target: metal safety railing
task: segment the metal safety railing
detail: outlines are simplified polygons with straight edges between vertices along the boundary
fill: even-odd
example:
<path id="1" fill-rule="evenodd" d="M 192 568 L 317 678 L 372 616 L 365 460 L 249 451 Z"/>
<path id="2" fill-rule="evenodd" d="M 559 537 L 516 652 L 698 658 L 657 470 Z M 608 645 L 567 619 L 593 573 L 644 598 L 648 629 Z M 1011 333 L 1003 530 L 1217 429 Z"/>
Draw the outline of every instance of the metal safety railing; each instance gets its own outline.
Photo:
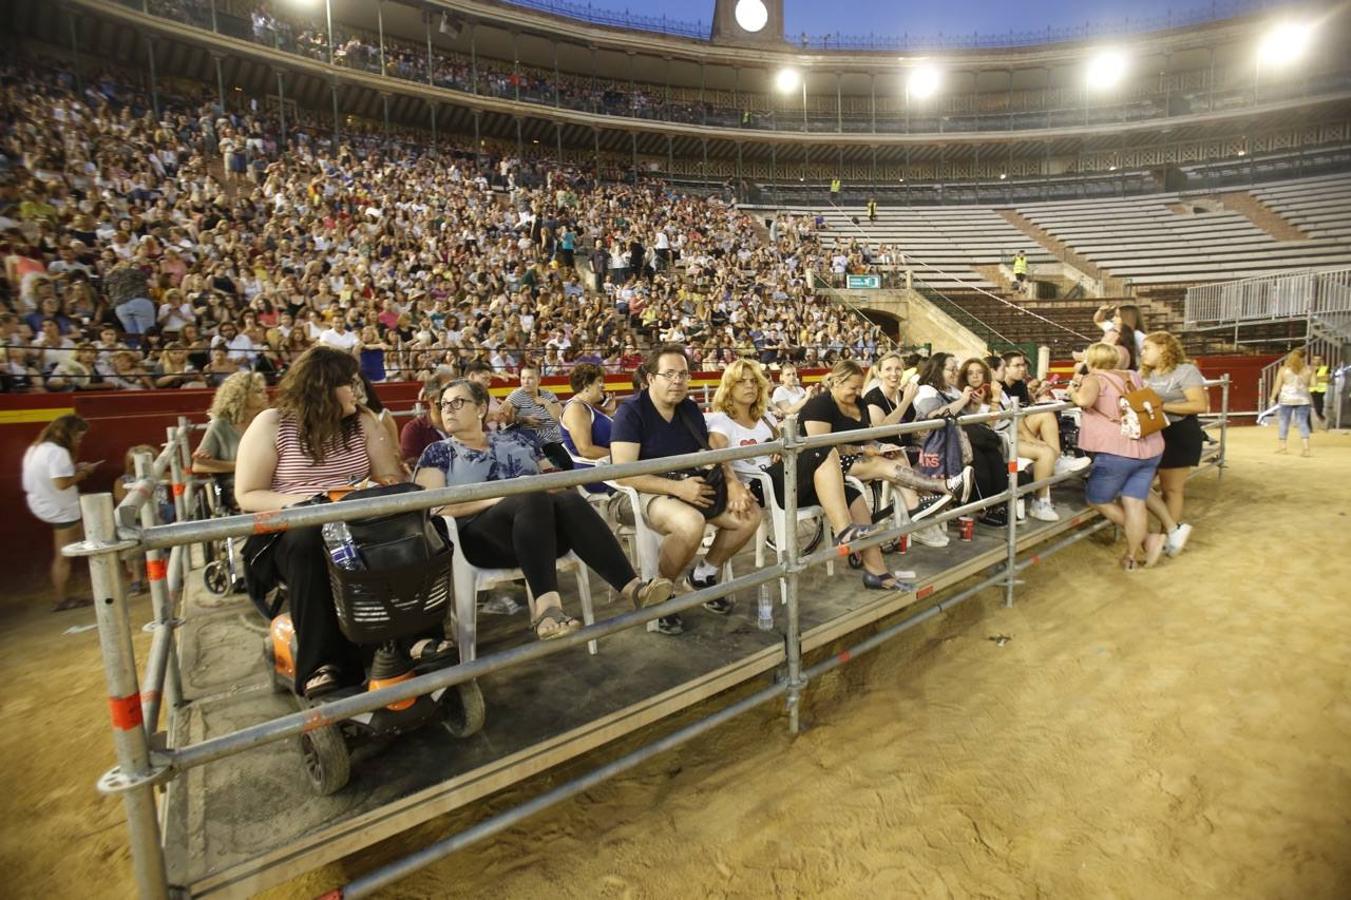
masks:
<path id="1" fill-rule="evenodd" d="M 1072 409 L 1066 401 L 1019 408 L 1016 399 L 1008 410 L 957 418 L 962 425 L 1007 421 L 1008 484 L 1002 492 L 946 510 L 943 514 L 874 532 L 866 538 L 801 555 L 797 529 L 787 528 L 781 562 L 654 606 L 614 616 L 552 641 L 526 644 L 176 748 L 160 739 L 160 694 L 171 713 L 183 700 L 173 634 L 179 625 L 166 573 L 175 557 L 186 572 L 193 543 L 285 531 L 476 500 L 575 487 L 595 481 L 596 472 L 586 469 L 245 515 L 192 521 L 191 480 L 186 474 L 187 437 L 195 427 L 185 420 L 170 430 L 165 448 L 153 461 L 147 453 L 136 459 L 138 480 L 116 510 L 109 493 L 84 495 L 81 502 L 86 539 L 64 548 L 67 556 L 88 558 L 118 764 L 99 780 L 99 790 L 123 797 L 137 891 L 143 898 L 162 898 L 183 887 L 170 885 L 154 788 L 199 767 L 254 748 L 327 727 L 349 718 L 537 660 L 740 591 L 783 582 L 785 677 L 770 686 L 537 797 L 357 879 L 326 897 L 364 897 L 408 874 L 687 741 L 743 713 L 783 696 L 790 732 L 798 733 L 800 700 L 808 682 L 992 586 L 1002 586 L 1005 605 L 1012 605 L 1018 572 L 1108 525 L 1103 519 L 1018 559 L 1016 508 L 1020 497 L 1076 476 L 1070 472 L 1020 486 L 1018 422 L 1028 415 Z M 991 573 L 931 607 L 887 627 L 845 651 L 804 669 L 798 580 L 804 571 L 839 556 L 887 543 L 918 530 L 1001 505 L 1007 512 L 1005 561 Z M 844 443 L 857 444 L 929 430 L 943 421 L 930 420 L 810 437 L 800 435 L 796 416 L 789 416 L 777 441 L 605 467 L 608 481 L 772 454 L 783 457 L 784 519 L 797 520 L 797 465 L 802 452 Z M 152 593 L 154 635 L 144 676 L 137 672 L 121 556 L 145 552 Z M 1219 428 L 1218 448 L 1207 455 L 1196 472 L 1224 468 L 1227 450 L 1229 377 L 1205 382 L 1221 392 L 1220 413 L 1209 416 L 1205 428 Z M 158 525 L 154 491 L 168 471 L 179 521 Z"/>
<path id="2" fill-rule="evenodd" d="M 1223 327 L 1305 319 L 1312 315 L 1335 313 L 1351 313 L 1351 266 L 1256 277 L 1189 288 L 1185 296 L 1184 319 L 1187 325 Z"/>

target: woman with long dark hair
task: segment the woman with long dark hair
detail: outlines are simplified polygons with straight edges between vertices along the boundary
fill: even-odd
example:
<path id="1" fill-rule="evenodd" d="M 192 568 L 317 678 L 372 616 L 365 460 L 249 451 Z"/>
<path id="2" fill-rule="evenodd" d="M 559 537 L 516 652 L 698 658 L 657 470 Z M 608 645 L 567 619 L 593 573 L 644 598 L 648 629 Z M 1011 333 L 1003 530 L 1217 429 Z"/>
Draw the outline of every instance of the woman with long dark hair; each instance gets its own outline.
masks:
<path id="1" fill-rule="evenodd" d="M 245 431 L 237 453 L 235 493 L 238 506 L 247 513 L 280 510 L 328 492 L 367 482 L 394 483 L 401 480 L 397 449 L 375 415 L 356 400 L 358 364 L 353 355 L 321 345 L 304 353 L 282 378 L 274 396 L 274 407 L 260 412 Z M 365 677 L 357 649 L 339 631 L 325 560 L 326 552 L 319 527 L 309 527 L 250 538 L 244 551 L 252 593 L 279 580 L 288 585 L 290 607 L 298 641 L 295 688 L 297 692 L 313 698 Z M 450 651 L 449 642 L 425 639 L 412 646 L 413 658 Z"/>
<path id="2" fill-rule="evenodd" d="M 68 598 L 67 590 L 71 569 L 70 559 L 62 553 L 63 547 L 81 538 L 81 512 L 77 486 L 97 469 L 98 463 L 75 462 L 81 442 L 89 429 L 88 421 L 77 415 L 69 414 L 57 417 L 44 428 L 25 452 L 22 465 L 22 482 L 28 506 L 33 515 L 52 528 L 54 553 L 50 574 L 54 596 L 53 611 L 62 611 L 92 605 L 91 598 Z"/>

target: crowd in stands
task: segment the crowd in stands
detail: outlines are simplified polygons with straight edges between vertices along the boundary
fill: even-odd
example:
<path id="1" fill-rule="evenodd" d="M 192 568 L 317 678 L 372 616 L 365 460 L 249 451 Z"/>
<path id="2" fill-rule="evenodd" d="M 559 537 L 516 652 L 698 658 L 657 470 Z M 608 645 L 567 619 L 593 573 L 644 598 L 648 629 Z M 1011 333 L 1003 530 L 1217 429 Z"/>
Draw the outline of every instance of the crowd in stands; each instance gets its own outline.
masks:
<path id="1" fill-rule="evenodd" d="M 822 365 L 841 357 L 872 358 L 881 339 L 878 328 L 808 290 L 808 271 L 824 257 L 811 229 L 783 229 L 776 242 L 761 241 L 750 218 L 719 198 L 679 195 L 658 182 L 598 183 L 589 172 L 506 154 L 470 154 L 385 140 L 383 135 L 347 134 L 336 147 L 325 131 L 292 121 L 284 144 L 276 117 L 252 105 L 226 112 L 202 96 L 162 95 L 158 119 L 144 96 L 109 75 L 88 78 L 77 91 L 71 74 L 5 69 L 0 147 L 0 222 L 5 270 L 0 330 L 4 348 L 3 385 L 11 391 L 213 386 L 243 368 L 274 379 L 313 343 L 354 352 L 371 381 L 420 378 L 478 360 L 505 374 L 532 357 L 547 377 L 587 362 L 612 371 L 631 370 L 648 342 L 685 341 L 695 368 L 717 368 L 737 358 Z"/>
<path id="2" fill-rule="evenodd" d="M 228 426 L 194 456 L 196 469 L 235 476 L 235 498 L 246 511 L 274 510 L 354 477 L 441 484 L 522 476 L 575 464 L 685 456 L 702 448 L 772 441 L 783 415 L 796 412 L 809 436 L 1000 409 L 1016 396 L 1025 405 L 1051 397 L 1055 386 L 1030 381 L 1022 354 L 960 360 L 945 352 L 904 356 L 882 350 L 877 327 L 810 289 L 813 273 L 868 264 L 868 248 L 829 239 L 812 217 L 779 216 L 767 230 L 722 198 L 678 194 L 659 182 L 613 183 L 539 157 L 457 152 L 352 132 L 338 142 L 300 118 L 283 138 L 275 118 L 251 105 L 229 112 L 188 91 L 162 96 L 157 116 L 144 97 L 108 73 L 77 86 L 68 72 L 47 80 L 11 67 L 4 71 L 0 144 L 0 229 L 4 237 L 4 378 L 9 390 L 145 389 L 227 385 L 236 399 Z M 1128 532 L 1127 568 L 1151 564 L 1185 545 L 1181 488 L 1199 453 L 1200 378 L 1168 333 L 1146 334 L 1137 309 L 1126 306 L 1100 317 L 1105 340 L 1088 348 L 1067 396 L 1084 411 L 1077 448 L 1097 453 L 1087 499 Z M 626 480 L 638 516 L 663 537 L 657 576 L 641 581 L 606 535 L 567 531 L 563 520 L 592 522 L 592 514 L 520 500 L 479 521 L 490 506 L 454 510 L 466 551 L 487 566 L 522 565 L 536 584 L 535 631 L 546 640 L 578 627 L 562 607 L 549 568 L 526 558 L 555 520 L 553 551 L 575 550 L 639 606 L 717 583 L 723 566 L 756 532 L 763 506 L 783 503 L 782 463 L 767 457 L 712 475 L 688 471 Z M 951 504 L 994 495 L 1006 484 L 1004 436 L 986 425 L 949 425 L 908 441 L 844 443 L 800 460 L 797 489 L 802 500 L 819 505 L 842 545 L 872 532 L 879 493 L 870 501 L 857 484 L 886 486 L 911 522 Z M 291 579 L 318 598 L 296 619 L 302 638 L 300 690 L 342 682 L 331 600 L 309 554 L 319 546 L 298 534 Z M 1148 442 L 1107 434 L 1113 404 L 1140 381 L 1140 368 L 1178 422 Z M 1088 467 L 1060 433 L 1070 422 L 1047 412 L 1024 419 L 1020 439 L 1036 480 Z M 422 379 L 428 410 L 398 433 L 371 387 L 383 380 Z M 866 588 L 897 589 L 903 582 L 875 547 L 861 554 Z M 689 397 L 690 372 L 721 369 L 723 379 L 707 416 Z M 605 372 L 633 373 L 636 394 L 618 406 L 605 393 Z M 569 374 L 576 397 L 563 409 L 539 378 Z M 520 378 L 520 388 L 499 404 L 484 389 L 499 377 Z M 1048 489 L 1026 507 L 1030 518 L 1056 521 Z M 831 368 L 824 382 L 806 389 L 797 378 L 797 365 Z M 948 545 L 947 528 L 931 525 L 914 536 L 932 548 Z M 67 478 L 75 446 L 48 467 Z M 980 520 L 1006 527 L 1003 507 L 990 507 Z M 653 630 L 680 634 L 680 617 L 667 616 Z M 350 452 L 357 421 L 370 453 Z M 265 409 L 264 385 L 279 380 L 274 409 Z M 731 612 L 726 599 L 705 604 L 712 614 Z M 717 534 L 698 559 L 707 525 Z M 1149 513 L 1163 528 L 1148 536 Z M 338 405 L 314 399 L 336 391 Z"/>

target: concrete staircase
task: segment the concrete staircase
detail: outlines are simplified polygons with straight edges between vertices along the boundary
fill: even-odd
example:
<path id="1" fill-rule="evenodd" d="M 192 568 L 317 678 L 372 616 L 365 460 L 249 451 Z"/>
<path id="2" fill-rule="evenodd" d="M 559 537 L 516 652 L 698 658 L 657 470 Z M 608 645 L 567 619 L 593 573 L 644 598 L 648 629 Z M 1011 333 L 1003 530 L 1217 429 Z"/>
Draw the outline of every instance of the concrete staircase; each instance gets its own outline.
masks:
<path id="1" fill-rule="evenodd" d="M 1242 215 L 1277 241 L 1298 241 L 1309 240 L 1310 236 L 1279 213 L 1246 191 L 1220 193 L 1218 200 L 1225 208 Z"/>
<path id="2" fill-rule="evenodd" d="M 1089 277 L 1101 281 L 1104 294 L 1115 294 L 1124 293 L 1125 286 L 1121 279 L 1114 278 L 1095 263 L 1075 251 L 1066 243 L 1053 235 L 1012 208 L 997 209 L 999 215 L 1044 249 Z"/>

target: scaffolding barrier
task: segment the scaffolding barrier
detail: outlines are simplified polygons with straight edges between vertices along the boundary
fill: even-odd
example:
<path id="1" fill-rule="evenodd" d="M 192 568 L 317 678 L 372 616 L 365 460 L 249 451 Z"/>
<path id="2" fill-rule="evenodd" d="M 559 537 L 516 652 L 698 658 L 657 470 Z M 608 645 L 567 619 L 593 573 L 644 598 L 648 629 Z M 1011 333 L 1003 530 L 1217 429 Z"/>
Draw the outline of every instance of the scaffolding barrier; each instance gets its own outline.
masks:
<path id="1" fill-rule="evenodd" d="M 881 529 L 860 540 L 802 555 L 796 528 L 787 528 L 780 562 L 644 609 L 614 615 L 556 640 L 528 643 L 222 734 L 174 747 L 174 719 L 186 708 L 175 637 L 195 544 L 546 490 L 571 489 L 598 480 L 594 468 L 223 518 L 193 519 L 197 509 L 187 441 L 196 426 L 181 418 L 158 456 L 136 456 L 136 480 L 116 509 L 109 493 L 81 497 L 85 539 L 64 548 L 67 556 L 88 558 L 116 752 L 116 765 L 98 781 L 98 789 L 123 799 L 137 892 L 143 898 L 196 895 L 194 884 L 172 882 L 166 860 L 167 821 L 155 788 L 181 786 L 186 773 L 254 748 L 315 731 L 352 717 L 544 659 L 740 591 L 784 583 L 782 645 L 783 674 L 774 683 L 588 773 L 352 881 L 326 897 L 364 897 L 437 860 L 513 826 L 528 817 L 771 701 L 783 697 L 789 732 L 799 732 L 802 693 L 813 680 L 991 587 L 1001 587 L 1005 605 L 1013 605 L 1018 573 L 1110 524 L 1092 511 L 1075 516 L 1048 544 L 1019 559 L 1016 507 L 1020 497 L 1077 477 L 1071 472 L 1019 486 L 1017 423 L 1027 415 L 1073 409 L 1068 402 L 1045 403 L 1020 409 L 1016 401 L 1005 411 L 959 417 L 958 424 L 1007 422 L 1007 485 L 1000 493 L 955 506 L 925 520 Z M 950 584 L 978 575 L 979 580 L 805 669 L 799 581 L 807 569 L 997 505 L 1006 507 L 1008 522 L 1000 561 L 955 572 Z M 936 427 L 938 419 L 811 437 L 800 435 L 796 416 L 789 416 L 775 442 L 604 467 L 607 481 L 771 454 L 783 456 L 785 521 L 797 521 L 796 467 L 800 453 L 819 447 L 896 438 Z M 146 627 L 153 635 L 143 675 L 138 674 L 121 557 L 144 553 L 154 620 Z M 1215 447 L 1207 450 L 1193 476 L 1226 466 L 1230 387 L 1228 375 L 1204 384 L 1220 391 L 1220 411 L 1206 416 L 1203 427 L 1220 431 Z M 417 810 L 436 799 L 424 794 L 391 812 L 385 828 L 368 841 L 408 828 L 437 813 Z M 162 525 L 153 495 L 168 475 L 178 521 Z M 818 649 L 862 626 L 841 623 L 814 636 Z M 910 596 L 907 606 L 935 595 L 933 582 Z M 765 669 L 748 666 L 744 680 Z M 889 607 L 874 622 L 904 607 Z"/>

